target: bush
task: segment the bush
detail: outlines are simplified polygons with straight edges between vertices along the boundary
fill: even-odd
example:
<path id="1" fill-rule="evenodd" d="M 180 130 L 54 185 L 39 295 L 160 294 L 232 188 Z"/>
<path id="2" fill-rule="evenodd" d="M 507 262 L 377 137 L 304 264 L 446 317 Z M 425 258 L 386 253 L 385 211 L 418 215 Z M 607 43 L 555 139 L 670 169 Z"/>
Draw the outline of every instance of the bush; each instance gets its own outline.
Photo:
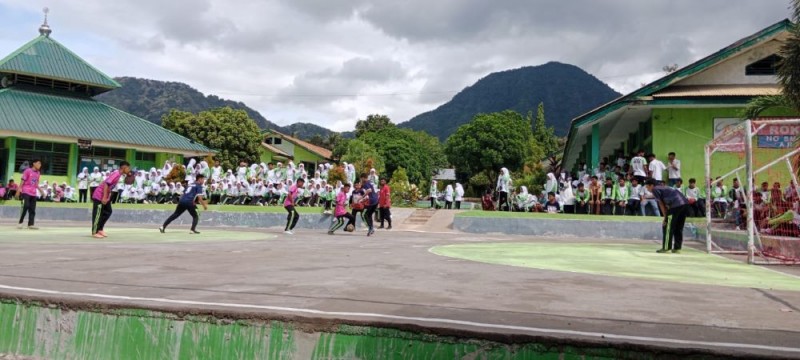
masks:
<path id="1" fill-rule="evenodd" d="M 406 171 L 403 167 L 398 167 L 395 171 L 389 184 L 391 191 L 392 204 L 398 206 L 413 206 L 420 198 L 420 193 L 417 186 L 409 183 Z"/>

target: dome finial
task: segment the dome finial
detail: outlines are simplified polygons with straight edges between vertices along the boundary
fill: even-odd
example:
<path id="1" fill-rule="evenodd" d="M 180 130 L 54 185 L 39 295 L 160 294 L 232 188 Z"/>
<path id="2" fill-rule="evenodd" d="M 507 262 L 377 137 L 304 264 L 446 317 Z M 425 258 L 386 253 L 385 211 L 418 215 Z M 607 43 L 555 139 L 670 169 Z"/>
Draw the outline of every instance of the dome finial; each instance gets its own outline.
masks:
<path id="1" fill-rule="evenodd" d="M 40 26 L 39 31 L 41 36 L 42 35 L 48 37 L 52 32 L 51 28 L 49 26 L 47 21 L 49 10 L 49 8 L 45 7 L 44 9 L 43 7 L 44 17 L 44 23 Z"/>

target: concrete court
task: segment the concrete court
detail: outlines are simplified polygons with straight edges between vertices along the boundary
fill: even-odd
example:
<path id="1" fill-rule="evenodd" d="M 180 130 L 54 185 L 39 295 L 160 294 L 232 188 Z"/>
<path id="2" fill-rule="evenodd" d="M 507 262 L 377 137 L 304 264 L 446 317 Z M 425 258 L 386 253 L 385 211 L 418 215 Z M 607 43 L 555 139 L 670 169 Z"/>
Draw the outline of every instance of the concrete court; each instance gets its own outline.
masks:
<path id="1" fill-rule="evenodd" d="M 87 236 L 85 227 L 70 229 L 63 223 L 42 223 L 41 231 L 17 230 L 10 224 L 0 224 L 0 296 L 24 296 L 73 304 L 100 303 L 184 311 L 188 309 L 263 317 L 302 317 L 312 322 L 332 318 L 367 323 L 412 325 L 477 332 L 529 335 L 689 348 L 703 348 L 737 355 L 756 354 L 792 358 L 800 358 L 800 292 L 684 283 L 489 264 L 436 255 L 429 250 L 437 246 L 494 242 L 527 243 L 533 242 L 586 243 L 592 239 L 555 239 L 492 235 L 485 236 L 447 232 L 380 232 L 369 238 L 362 232 L 329 236 L 322 232 L 300 230 L 290 238 L 276 230 L 200 229 L 204 233 L 192 239 L 184 227 L 176 227 L 165 237 L 153 229 L 120 228 L 111 222 L 107 230 L 113 237 L 97 241 Z M 622 240 L 614 243 L 641 245 L 649 242 Z M 41 289 L 63 293 L 44 293 Z M 307 309 L 322 311 L 308 314 Z M 797 275 L 796 267 L 788 271 Z"/>

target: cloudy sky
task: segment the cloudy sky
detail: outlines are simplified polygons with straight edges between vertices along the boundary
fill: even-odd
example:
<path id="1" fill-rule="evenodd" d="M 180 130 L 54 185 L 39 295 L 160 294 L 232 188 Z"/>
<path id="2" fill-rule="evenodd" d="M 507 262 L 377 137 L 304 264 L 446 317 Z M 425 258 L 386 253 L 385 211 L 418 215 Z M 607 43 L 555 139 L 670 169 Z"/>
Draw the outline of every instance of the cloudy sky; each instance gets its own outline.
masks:
<path id="1" fill-rule="evenodd" d="M 576 64 L 624 94 L 660 76 L 665 64 L 687 64 L 788 16 L 788 0 L 551 0 L 390 0 L 0 0 L 0 12 L 4 20 L 0 28 L 0 58 L 36 36 L 44 5 L 49 7 L 53 37 L 110 75 L 139 77 L 185 82 L 203 92 L 245 102 L 279 125 L 307 121 L 340 131 L 353 129 L 356 120 L 372 113 L 386 113 L 397 123 L 447 102 L 455 93 L 491 72 L 555 61 Z"/>

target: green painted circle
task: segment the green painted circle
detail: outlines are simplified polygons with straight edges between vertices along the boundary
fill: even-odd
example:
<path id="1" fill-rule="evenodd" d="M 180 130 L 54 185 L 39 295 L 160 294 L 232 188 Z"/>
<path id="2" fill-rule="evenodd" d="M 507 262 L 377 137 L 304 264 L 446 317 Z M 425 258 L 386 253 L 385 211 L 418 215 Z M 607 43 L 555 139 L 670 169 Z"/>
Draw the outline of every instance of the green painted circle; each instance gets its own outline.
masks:
<path id="1" fill-rule="evenodd" d="M 794 276 L 705 253 L 691 249 L 684 249 L 681 254 L 656 254 L 657 245 L 631 244 L 538 243 L 481 243 L 451 245 L 434 247 L 430 251 L 434 254 L 484 263 L 577 273 L 686 283 L 781 290 L 800 291 L 800 278 Z"/>
<path id="2" fill-rule="evenodd" d="M 200 234 L 189 234 L 188 227 L 180 225 L 166 229 L 166 233 L 161 234 L 157 228 L 139 228 L 109 227 L 105 230 L 109 236 L 104 239 L 96 239 L 91 236 L 91 229 L 87 227 L 52 227 L 40 226 L 39 230 L 18 229 L 15 227 L 2 229 L 4 236 L 0 237 L 0 243 L 16 242 L 37 243 L 153 243 L 176 242 L 208 242 L 231 241 L 250 241 L 272 239 L 278 237 L 273 234 L 251 231 L 205 229 L 199 228 Z"/>

